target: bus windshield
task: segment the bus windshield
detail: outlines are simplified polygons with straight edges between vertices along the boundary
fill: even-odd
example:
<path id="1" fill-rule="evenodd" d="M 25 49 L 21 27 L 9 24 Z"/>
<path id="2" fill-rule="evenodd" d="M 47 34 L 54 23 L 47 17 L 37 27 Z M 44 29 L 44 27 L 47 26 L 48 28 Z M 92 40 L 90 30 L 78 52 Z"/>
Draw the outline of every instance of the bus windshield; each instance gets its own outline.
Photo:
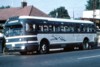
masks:
<path id="1" fill-rule="evenodd" d="M 7 26 L 5 30 L 5 35 L 6 37 L 13 36 L 22 35 L 22 25 L 14 25 L 10 26 Z"/>

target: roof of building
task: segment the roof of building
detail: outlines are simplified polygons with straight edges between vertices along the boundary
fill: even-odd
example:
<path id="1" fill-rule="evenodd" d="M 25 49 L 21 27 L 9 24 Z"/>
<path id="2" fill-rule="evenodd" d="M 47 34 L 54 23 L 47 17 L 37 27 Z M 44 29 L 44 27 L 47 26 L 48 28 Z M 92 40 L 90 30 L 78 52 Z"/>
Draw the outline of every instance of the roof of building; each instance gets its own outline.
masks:
<path id="1" fill-rule="evenodd" d="M 49 16 L 40 10 L 33 6 L 26 6 L 24 7 L 20 7 L 12 8 L 0 9 L 0 20 L 6 20 L 10 17 L 17 16 L 36 16 L 49 17 Z"/>

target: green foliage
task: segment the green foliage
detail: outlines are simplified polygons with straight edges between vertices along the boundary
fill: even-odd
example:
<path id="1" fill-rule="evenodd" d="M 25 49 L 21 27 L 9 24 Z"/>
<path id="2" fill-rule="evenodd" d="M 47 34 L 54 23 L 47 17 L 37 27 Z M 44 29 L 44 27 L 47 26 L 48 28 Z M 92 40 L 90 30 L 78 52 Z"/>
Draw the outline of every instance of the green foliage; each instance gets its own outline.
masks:
<path id="1" fill-rule="evenodd" d="M 93 6 L 95 6 L 95 10 L 96 9 L 100 9 L 100 0 L 89 0 L 87 1 L 86 10 L 93 10 Z M 95 5 L 93 4 L 95 3 Z M 97 2 L 95 2 L 95 1 L 96 1 Z"/>
<path id="2" fill-rule="evenodd" d="M 1 6 L 0 9 L 10 8 L 9 4 L 8 6 Z"/>
<path id="3" fill-rule="evenodd" d="M 70 18 L 70 17 L 66 9 L 64 8 L 66 7 L 60 7 L 50 12 L 49 14 L 51 17 L 64 18 Z"/>

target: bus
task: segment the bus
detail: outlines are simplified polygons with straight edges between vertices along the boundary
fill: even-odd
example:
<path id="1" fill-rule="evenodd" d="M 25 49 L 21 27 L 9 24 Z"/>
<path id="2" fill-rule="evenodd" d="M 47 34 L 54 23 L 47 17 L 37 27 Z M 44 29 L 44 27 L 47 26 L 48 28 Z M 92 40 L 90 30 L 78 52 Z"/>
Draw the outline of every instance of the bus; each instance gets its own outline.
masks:
<path id="1" fill-rule="evenodd" d="M 7 52 L 12 51 L 17 51 L 21 53 L 22 54 L 26 54 L 27 52 L 31 52 L 36 51 L 43 54 L 48 53 L 50 49 L 60 48 L 64 48 L 64 50 L 66 50 L 70 48 L 72 49 L 77 46 L 78 47 L 80 48 L 78 49 L 91 49 L 91 48 L 96 46 L 95 42 L 96 34 L 96 27 L 94 23 L 90 21 L 80 20 L 63 19 L 57 18 L 40 17 L 34 16 L 18 16 L 16 17 L 12 17 L 7 20 L 5 24 L 4 28 L 6 43 L 6 47 L 5 47 Z"/>

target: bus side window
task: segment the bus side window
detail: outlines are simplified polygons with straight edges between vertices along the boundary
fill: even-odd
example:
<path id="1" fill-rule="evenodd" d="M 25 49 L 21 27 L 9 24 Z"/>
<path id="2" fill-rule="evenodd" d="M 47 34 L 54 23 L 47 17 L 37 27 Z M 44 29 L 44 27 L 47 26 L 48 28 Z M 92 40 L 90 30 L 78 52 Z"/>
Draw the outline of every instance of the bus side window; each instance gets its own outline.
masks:
<path id="1" fill-rule="evenodd" d="M 61 28 L 61 32 L 65 32 L 64 27 L 62 24 Z"/>
<path id="2" fill-rule="evenodd" d="M 92 25 L 91 25 L 89 31 L 90 29 L 91 34 L 93 32 L 95 32 L 95 27 Z"/>
<path id="3" fill-rule="evenodd" d="M 34 32 L 36 28 L 36 25 L 34 24 L 32 26 Z"/>
<path id="4" fill-rule="evenodd" d="M 36 25 L 34 24 L 26 24 L 26 31 L 32 31 L 30 32 L 35 31 L 36 27 Z"/>
<path id="5" fill-rule="evenodd" d="M 70 27 L 70 32 L 74 32 L 74 27 Z"/>
<path id="6" fill-rule="evenodd" d="M 29 31 L 33 31 L 33 25 L 31 24 L 29 24 Z"/>
<path id="7" fill-rule="evenodd" d="M 65 26 L 65 32 L 71 32 L 71 27 L 69 26 Z"/>
<path id="8" fill-rule="evenodd" d="M 38 25 L 38 30 L 39 32 L 43 32 L 43 25 Z"/>
<path id="9" fill-rule="evenodd" d="M 83 32 L 87 32 L 85 31 L 87 30 L 85 26 L 83 28 Z"/>
<path id="10" fill-rule="evenodd" d="M 68 26 L 65 26 L 65 32 L 68 32 L 69 31 Z"/>
<path id="11" fill-rule="evenodd" d="M 89 27 L 87 27 L 87 32 L 89 32 Z"/>
<path id="12" fill-rule="evenodd" d="M 84 31 L 84 24 L 81 24 L 80 29 L 83 34 Z"/>
<path id="13" fill-rule="evenodd" d="M 53 26 L 51 25 L 49 25 L 49 32 L 53 32 Z"/>
<path id="14" fill-rule="evenodd" d="M 58 26 L 55 26 L 55 32 L 60 32 L 60 26 L 56 25 Z"/>
<path id="15" fill-rule="evenodd" d="M 77 26 L 76 27 L 77 32 L 81 32 L 80 27 L 79 25 Z"/>
<path id="16" fill-rule="evenodd" d="M 30 24 L 26 23 L 26 31 L 29 31 L 29 25 Z"/>
<path id="17" fill-rule="evenodd" d="M 96 32 L 96 28 L 93 24 L 92 28 L 92 32 Z"/>
<path id="18" fill-rule="evenodd" d="M 55 32 L 55 26 L 53 26 L 53 32 Z"/>
<path id="19" fill-rule="evenodd" d="M 47 25 L 44 25 L 43 30 L 44 32 L 48 32 L 49 30 Z"/>

